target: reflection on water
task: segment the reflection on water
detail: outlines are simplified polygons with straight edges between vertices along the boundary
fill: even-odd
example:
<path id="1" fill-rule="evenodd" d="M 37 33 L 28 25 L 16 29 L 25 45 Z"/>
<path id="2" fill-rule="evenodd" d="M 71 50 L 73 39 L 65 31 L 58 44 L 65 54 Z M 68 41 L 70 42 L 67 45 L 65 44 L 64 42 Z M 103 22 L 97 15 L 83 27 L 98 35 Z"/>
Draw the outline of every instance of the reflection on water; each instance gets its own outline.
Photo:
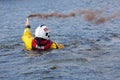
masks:
<path id="1" fill-rule="evenodd" d="M 0 0 L 0 7 L 1 11 L 0 14 L 1 18 L 0 20 L 1 24 L 0 28 L 0 37 L 1 35 L 0 44 L 0 80 L 119 80 L 120 78 L 119 74 L 120 64 L 120 53 L 119 55 L 120 49 L 120 28 L 119 24 L 120 24 L 119 6 L 120 4 L 118 0 L 94 0 L 96 1 L 90 0 L 71 0 L 73 1 L 65 0 L 60 1 L 54 0 L 36 0 L 38 1 L 30 0 L 4 0 Z M 51 32 L 51 39 L 61 43 L 65 45 L 65 49 L 44 51 L 43 52 L 29 51 L 24 50 L 24 46 L 21 40 L 21 36 L 24 30 L 25 18 L 29 16 L 31 25 L 31 30 L 34 36 L 34 31 L 36 27 L 41 24 L 46 24 L 50 28 Z M 41 18 L 32 18 L 37 16 Z"/>

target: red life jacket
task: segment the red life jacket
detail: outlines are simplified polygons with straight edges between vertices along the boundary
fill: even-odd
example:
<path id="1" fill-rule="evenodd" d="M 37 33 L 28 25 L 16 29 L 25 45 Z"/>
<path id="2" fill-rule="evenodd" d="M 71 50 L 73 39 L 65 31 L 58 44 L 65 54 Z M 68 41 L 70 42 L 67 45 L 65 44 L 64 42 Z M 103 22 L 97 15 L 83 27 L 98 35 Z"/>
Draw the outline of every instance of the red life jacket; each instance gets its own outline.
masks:
<path id="1" fill-rule="evenodd" d="M 32 50 L 38 50 L 38 51 L 42 50 L 46 50 L 50 49 L 51 44 L 52 46 L 52 41 L 40 38 L 34 38 L 32 41 Z"/>

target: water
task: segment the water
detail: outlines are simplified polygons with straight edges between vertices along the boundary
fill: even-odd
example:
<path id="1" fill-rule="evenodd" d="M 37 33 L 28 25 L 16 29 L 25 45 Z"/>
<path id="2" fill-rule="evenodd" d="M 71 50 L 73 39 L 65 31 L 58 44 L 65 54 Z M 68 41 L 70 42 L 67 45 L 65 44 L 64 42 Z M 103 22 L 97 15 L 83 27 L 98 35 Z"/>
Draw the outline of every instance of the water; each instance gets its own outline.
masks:
<path id="1" fill-rule="evenodd" d="M 42 13 L 42 14 L 46 13 L 59 12 L 67 14 L 68 13 L 76 10 L 77 9 L 87 10 L 88 9 L 93 9 L 98 10 L 105 9 L 105 10 L 101 16 L 104 17 L 108 15 L 114 14 L 114 12 L 119 12 L 120 10 L 120 0 L 64 0 L 35 0 L 0 0 L 0 29 L 0 66 L 0 80 L 120 80 L 120 53 L 119 55 L 120 49 L 120 17 L 114 18 L 98 25 L 94 24 L 95 23 L 91 22 L 85 20 L 83 15 L 79 15 L 74 17 L 64 18 L 52 18 L 44 19 L 34 18 L 30 20 L 30 23 L 32 27 L 32 32 L 34 35 L 34 31 L 37 26 L 41 24 L 45 24 L 50 28 L 51 32 L 51 40 L 59 42 L 65 45 L 65 49 L 61 50 L 54 50 L 37 53 L 32 51 L 25 51 L 24 48 L 21 38 L 24 29 L 25 19 L 28 15 L 36 13 Z"/>

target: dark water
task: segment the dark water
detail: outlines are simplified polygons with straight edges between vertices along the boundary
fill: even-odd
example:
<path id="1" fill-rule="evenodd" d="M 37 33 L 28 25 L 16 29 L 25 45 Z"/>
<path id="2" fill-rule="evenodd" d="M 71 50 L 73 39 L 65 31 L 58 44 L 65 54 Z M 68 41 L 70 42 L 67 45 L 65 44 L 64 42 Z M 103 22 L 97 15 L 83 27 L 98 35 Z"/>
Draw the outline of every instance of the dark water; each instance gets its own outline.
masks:
<path id="1" fill-rule="evenodd" d="M 114 14 L 114 12 L 119 13 L 120 11 L 120 0 L 58 0 L 4 0 L 0 0 L 0 56 L 0 80 L 120 80 L 120 24 L 120 17 L 118 16 L 101 24 L 97 25 L 91 22 L 85 20 L 83 15 L 79 15 L 74 17 L 64 18 L 59 18 L 61 19 L 54 18 L 42 19 L 34 18 L 30 20 L 30 23 L 32 27 L 32 32 L 34 35 L 34 31 L 37 26 L 41 24 L 45 24 L 50 28 L 51 32 L 51 39 L 54 41 L 59 42 L 65 45 L 65 49 L 61 50 L 54 50 L 37 53 L 32 51 L 24 51 L 24 47 L 21 38 L 24 29 L 25 19 L 28 15 L 36 13 L 43 13 L 62 12 L 67 14 L 68 13 L 76 10 L 77 9 L 87 10 L 88 9 L 92 10 L 93 9 L 98 10 L 105 9 L 105 11 L 100 16 L 104 17 L 108 15 Z"/>

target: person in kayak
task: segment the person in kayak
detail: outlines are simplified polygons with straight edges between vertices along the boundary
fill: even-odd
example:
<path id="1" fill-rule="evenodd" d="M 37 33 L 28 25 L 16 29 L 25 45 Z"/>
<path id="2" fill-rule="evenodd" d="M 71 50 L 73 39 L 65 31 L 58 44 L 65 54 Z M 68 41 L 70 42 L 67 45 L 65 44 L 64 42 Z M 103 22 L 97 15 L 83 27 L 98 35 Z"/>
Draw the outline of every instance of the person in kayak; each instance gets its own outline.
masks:
<path id="1" fill-rule="evenodd" d="M 51 49 L 63 49 L 64 47 L 62 44 L 54 42 L 50 40 L 50 36 L 48 27 L 44 25 L 38 26 L 35 31 L 35 36 L 34 38 L 30 30 L 31 26 L 30 26 L 28 18 L 26 20 L 26 26 L 23 33 L 22 38 L 22 40 L 24 43 L 26 50 L 35 50 L 39 51 Z"/>

